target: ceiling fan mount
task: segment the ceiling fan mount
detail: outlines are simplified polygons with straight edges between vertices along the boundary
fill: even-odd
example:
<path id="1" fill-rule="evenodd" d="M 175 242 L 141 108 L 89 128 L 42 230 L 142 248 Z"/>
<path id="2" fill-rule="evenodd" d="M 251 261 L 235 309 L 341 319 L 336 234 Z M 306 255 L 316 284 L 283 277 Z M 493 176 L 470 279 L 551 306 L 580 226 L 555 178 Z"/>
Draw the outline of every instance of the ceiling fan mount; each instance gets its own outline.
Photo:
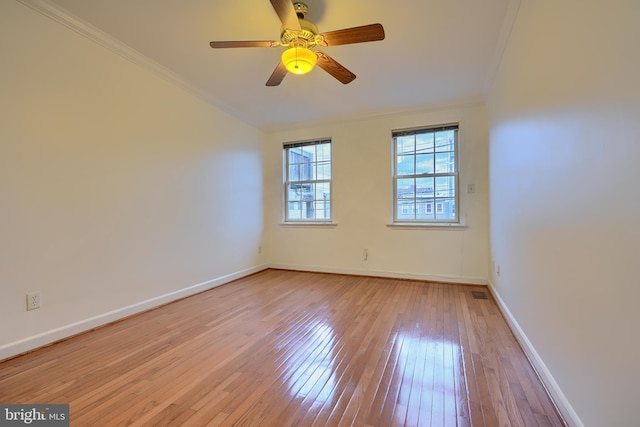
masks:
<path id="1" fill-rule="evenodd" d="M 209 43 L 212 48 L 257 47 L 287 47 L 280 62 L 267 82 L 267 86 L 278 86 L 289 71 L 295 74 L 303 74 L 311 70 L 316 63 L 321 68 L 344 84 L 348 84 L 356 78 L 354 74 L 325 53 L 317 50 L 316 48 L 381 40 L 385 38 L 384 30 L 381 24 L 373 24 L 328 32 L 320 33 L 316 25 L 305 18 L 309 10 L 305 3 L 288 0 L 269 0 L 282 23 L 280 35 L 280 41 L 213 41 Z"/>
<path id="2" fill-rule="evenodd" d="M 319 36 L 317 27 L 311 22 L 304 19 L 299 19 L 301 30 L 294 30 L 283 27 L 281 29 L 281 46 L 290 46 L 291 43 L 298 39 L 302 39 L 306 41 L 309 46 L 318 45 L 326 45 L 322 36 Z"/>
<path id="3" fill-rule="evenodd" d="M 309 10 L 307 5 L 305 3 L 301 2 L 293 2 L 294 9 L 299 19 L 304 19 Z"/>

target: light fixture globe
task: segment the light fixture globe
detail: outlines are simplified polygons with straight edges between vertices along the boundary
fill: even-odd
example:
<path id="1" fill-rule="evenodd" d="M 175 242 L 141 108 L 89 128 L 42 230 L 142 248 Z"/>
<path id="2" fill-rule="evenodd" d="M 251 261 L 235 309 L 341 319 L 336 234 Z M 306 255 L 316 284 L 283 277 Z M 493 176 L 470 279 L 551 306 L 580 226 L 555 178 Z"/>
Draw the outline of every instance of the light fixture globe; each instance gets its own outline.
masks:
<path id="1" fill-rule="evenodd" d="M 317 58 L 316 54 L 308 48 L 296 46 L 297 47 L 292 47 L 286 50 L 282 53 L 282 61 L 289 72 L 300 75 L 310 72 L 316 64 Z"/>

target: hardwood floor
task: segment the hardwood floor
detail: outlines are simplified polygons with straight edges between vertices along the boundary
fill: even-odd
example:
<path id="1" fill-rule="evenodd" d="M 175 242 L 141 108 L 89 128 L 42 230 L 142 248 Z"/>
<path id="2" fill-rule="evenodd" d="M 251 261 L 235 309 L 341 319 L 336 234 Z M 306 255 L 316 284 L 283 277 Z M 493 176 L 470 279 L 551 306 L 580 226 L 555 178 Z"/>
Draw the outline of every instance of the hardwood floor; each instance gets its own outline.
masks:
<path id="1" fill-rule="evenodd" d="M 268 270 L 5 362 L 0 363 L 0 403 L 69 403 L 71 426 L 169 425 L 192 426 L 533 426 L 559 426 L 563 423 L 492 299 L 473 299 L 472 291 L 488 293 L 484 288 L 436 283 L 276 270 Z"/>

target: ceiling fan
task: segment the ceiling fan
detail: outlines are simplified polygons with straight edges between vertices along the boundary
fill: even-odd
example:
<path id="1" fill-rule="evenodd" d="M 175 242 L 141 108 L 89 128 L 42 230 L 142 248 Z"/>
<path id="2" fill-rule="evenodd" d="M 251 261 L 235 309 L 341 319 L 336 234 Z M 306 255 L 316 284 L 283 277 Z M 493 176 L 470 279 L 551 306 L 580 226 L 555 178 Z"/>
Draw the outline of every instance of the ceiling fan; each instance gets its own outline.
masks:
<path id="1" fill-rule="evenodd" d="M 315 24 L 305 19 L 308 9 L 306 4 L 289 0 L 269 0 L 282 23 L 280 41 L 213 41 L 209 43 L 212 48 L 259 47 L 288 47 L 283 53 L 280 62 L 266 83 L 266 86 L 276 86 L 280 84 L 288 71 L 297 74 L 304 74 L 310 71 L 316 64 L 325 71 L 344 84 L 348 84 L 356 78 L 354 74 L 325 53 L 314 49 L 319 46 L 323 47 L 383 40 L 385 36 L 384 29 L 380 23 L 320 33 Z"/>

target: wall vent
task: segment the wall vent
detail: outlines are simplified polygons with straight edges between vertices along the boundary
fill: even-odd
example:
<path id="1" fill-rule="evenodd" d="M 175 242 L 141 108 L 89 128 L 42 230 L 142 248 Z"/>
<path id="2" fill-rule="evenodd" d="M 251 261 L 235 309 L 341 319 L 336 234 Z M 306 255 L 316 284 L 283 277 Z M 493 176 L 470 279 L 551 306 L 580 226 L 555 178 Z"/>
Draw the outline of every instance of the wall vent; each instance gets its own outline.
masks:
<path id="1" fill-rule="evenodd" d="M 477 291 L 472 291 L 471 293 L 473 298 L 476 299 L 483 299 L 485 300 L 489 298 L 485 292 Z"/>

